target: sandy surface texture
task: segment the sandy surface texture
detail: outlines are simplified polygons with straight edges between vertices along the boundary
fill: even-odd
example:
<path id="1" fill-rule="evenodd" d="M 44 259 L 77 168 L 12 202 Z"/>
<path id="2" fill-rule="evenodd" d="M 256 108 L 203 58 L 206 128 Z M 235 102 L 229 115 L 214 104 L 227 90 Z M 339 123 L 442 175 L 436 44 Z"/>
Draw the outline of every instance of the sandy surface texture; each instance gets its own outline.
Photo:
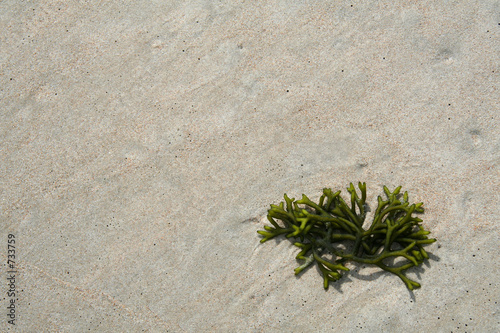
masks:
<path id="1" fill-rule="evenodd" d="M 174 1 L 83 1 L 0 1 L 0 192 L 0 253 L 2 271 L 0 331 L 33 332 L 494 332 L 500 327 L 499 245 L 500 129 L 500 2 L 496 0 L 472 1 Z M 283 200 L 283 193 L 299 199 L 303 192 L 316 201 L 325 187 L 345 190 L 350 182 L 367 182 L 369 204 L 374 208 L 384 185 L 409 191 L 411 201 L 424 202 L 423 226 L 439 241 L 426 247 L 432 256 L 421 268 L 408 271 L 408 275 L 423 285 L 411 293 L 398 277 L 371 267 L 350 264 L 351 271 L 325 291 L 316 267 L 294 277 L 297 249 L 289 240 L 272 240 L 260 245 L 257 231 L 265 225 L 267 208 Z"/>

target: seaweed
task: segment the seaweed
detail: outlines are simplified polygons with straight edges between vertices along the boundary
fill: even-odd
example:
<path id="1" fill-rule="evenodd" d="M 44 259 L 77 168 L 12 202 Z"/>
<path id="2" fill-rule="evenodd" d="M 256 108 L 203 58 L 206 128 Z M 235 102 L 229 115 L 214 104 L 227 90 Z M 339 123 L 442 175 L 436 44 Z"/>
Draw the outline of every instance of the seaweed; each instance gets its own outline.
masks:
<path id="1" fill-rule="evenodd" d="M 326 187 L 317 204 L 303 194 L 302 199 L 296 200 L 284 194 L 284 201 L 277 205 L 271 205 L 267 217 L 272 226 L 264 226 L 264 230 L 256 231 L 263 236 L 261 243 L 282 235 L 294 239 L 294 245 L 301 249 L 296 258 L 302 264 L 294 270 L 296 275 L 315 263 L 323 276 L 324 288 L 328 289 L 329 284 L 338 280 L 342 277 L 341 271 L 350 271 L 344 264 L 350 261 L 378 266 L 385 271 L 397 275 L 406 285 L 409 290 L 420 288 L 420 284 L 404 275 L 404 271 L 412 267 L 421 265 L 429 256 L 423 245 L 437 241 L 426 236 L 431 233 L 420 226 L 421 219 L 411 215 L 424 212 L 423 203 L 409 204 L 408 193 L 400 194 L 401 185 L 391 192 L 386 186 L 383 187 L 387 200 L 378 195 L 378 206 L 374 213 L 373 221 L 367 229 L 363 228 L 368 208 L 366 204 L 366 183 L 358 182 L 359 195 L 351 182 L 347 190 L 350 194 L 350 205 L 340 195 L 341 191 L 334 192 Z"/>

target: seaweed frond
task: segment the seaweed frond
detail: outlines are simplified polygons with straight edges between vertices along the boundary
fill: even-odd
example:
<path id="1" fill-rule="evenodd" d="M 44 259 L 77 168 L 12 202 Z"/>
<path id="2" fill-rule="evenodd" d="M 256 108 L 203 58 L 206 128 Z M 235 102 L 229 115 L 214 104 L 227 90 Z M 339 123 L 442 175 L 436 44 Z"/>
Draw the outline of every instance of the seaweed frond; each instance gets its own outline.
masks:
<path id="1" fill-rule="evenodd" d="M 378 205 L 372 222 L 368 229 L 363 228 L 366 215 L 366 183 L 358 183 L 359 195 L 352 182 L 347 190 L 350 194 L 350 201 L 346 202 L 340 195 L 341 191 L 334 192 L 330 189 L 325 188 L 317 204 L 312 201 L 304 194 L 299 201 L 284 195 L 285 202 L 270 207 L 267 217 L 272 226 L 264 226 L 264 230 L 257 231 L 262 236 L 261 243 L 281 235 L 294 239 L 294 245 L 301 249 L 296 258 L 302 264 L 294 270 L 297 275 L 315 262 L 323 276 L 324 288 L 328 289 L 329 283 L 339 280 L 342 276 L 341 271 L 350 271 L 344 264 L 349 261 L 375 265 L 386 271 L 398 276 L 411 291 L 421 285 L 403 274 L 409 268 L 421 265 L 429 256 L 422 246 L 437 241 L 426 236 L 431 232 L 425 230 L 419 223 L 423 221 L 412 214 L 424 212 L 423 203 L 409 204 L 408 193 L 400 194 L 401 186 L 391 192 L 385 185 L 384 190 L 386 198 L 378 197 Z M 331 255 L 332 259 L 326 259 L 325 254 Z"/>

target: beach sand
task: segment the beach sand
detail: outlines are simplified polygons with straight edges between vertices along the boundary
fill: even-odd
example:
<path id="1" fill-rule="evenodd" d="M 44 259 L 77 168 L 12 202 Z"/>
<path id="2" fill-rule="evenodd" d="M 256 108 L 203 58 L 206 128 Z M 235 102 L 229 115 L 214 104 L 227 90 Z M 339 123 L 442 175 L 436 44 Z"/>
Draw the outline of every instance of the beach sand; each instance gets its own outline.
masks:
<path id="1" fill-rule="evenodd" d="M 84 3 L 55 1 L 31 2 L 7 1 L 1 2 L 0 101 L 1 256 L 3 263 L 1 331 L 34 332 L 491 332 L 499 329 L 499 184 L 500 132 L 499 128 L 500 18 L 498 1 L 472 1 L 333 1 L 171 1 L 118 3 L 94 1 Z M 260 244 L 257 232 L 267 224 L 267 208 L 283 200 L 283 194 L 299 199 L 303 193 L 317 201 L 324 187 L 343 189 L 359 180 L 368 184 L 368 202 L 373 210 L 385 184 L 391 189 L 401 185 L 413 202 L 424 202 L 423 226 L 439 241 L 426 247 L 431 256 L 421 269 L 408 270 L 408 275 L 423 286 L 411 293 L 398 277 L 369 266 L 349 264 L 351 271 L 325 291 L 317 267 L 295 276 L 297 248 L 285 238 Z M 9 239 L 15 239 L 14 266 L 7 267 Z M 12 275 L 15 295 L 7 296 L 10 286 L 4 281 Z"/>

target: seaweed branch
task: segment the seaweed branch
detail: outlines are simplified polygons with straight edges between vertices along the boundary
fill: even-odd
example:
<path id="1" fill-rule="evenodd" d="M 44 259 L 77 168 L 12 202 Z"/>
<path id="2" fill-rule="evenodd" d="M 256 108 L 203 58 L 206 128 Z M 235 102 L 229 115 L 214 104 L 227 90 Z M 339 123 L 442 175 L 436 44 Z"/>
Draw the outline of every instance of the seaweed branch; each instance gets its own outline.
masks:
<path id="1" fill-rule="evenodd" d="M 408 193 L 400 194 L 401 186 L 391 192 L 385 185 L 383 189 L 387 198 L 378 197 L 378 205 L 371 224 L 366 231 L 363 227 L 366 215 L 366 184 L 359 182 L 360 195 L 352 184 L 346 189 L 350 194 L 349 204 L 340 195 L 341 191 L 334 192 L 330 189 L 325 189 L 317 204 L 313 202 L 304 194 L 299 201 L 284 195 L 285 202 L 270 207 L 267 217 L 272 226 L 264 226 L 264 230 L 257 231 L 262 236 L 261 243 L 281 235 L 294 239 L 294 243 L 300 250 L 296 258 L 302 264 L 294 270 L 296 275 L 315 263 L 323 276 L 324 286 L 327 290 L 329 283 L 339 280 L 342 276 L 341 271 L 350 271 L 344 264 L 349 261 L 375 265 L 386 271 L 398 276 L 410 290 L 420 288 L 420 284 L 404 276 L 404 271 L 412 267 L 421 265 L 429 256 L 422 246 L 437 241 L 426 236 L 431 233 L 419 225 L 422 220 L 411 215 L 424 212 L 423 203 L 409 204 Z M 345 250 L 347 243 L 353 244 L 349 250 Z M 325 254 L 329 254 L 334 258 L 326 259 Z"/>

